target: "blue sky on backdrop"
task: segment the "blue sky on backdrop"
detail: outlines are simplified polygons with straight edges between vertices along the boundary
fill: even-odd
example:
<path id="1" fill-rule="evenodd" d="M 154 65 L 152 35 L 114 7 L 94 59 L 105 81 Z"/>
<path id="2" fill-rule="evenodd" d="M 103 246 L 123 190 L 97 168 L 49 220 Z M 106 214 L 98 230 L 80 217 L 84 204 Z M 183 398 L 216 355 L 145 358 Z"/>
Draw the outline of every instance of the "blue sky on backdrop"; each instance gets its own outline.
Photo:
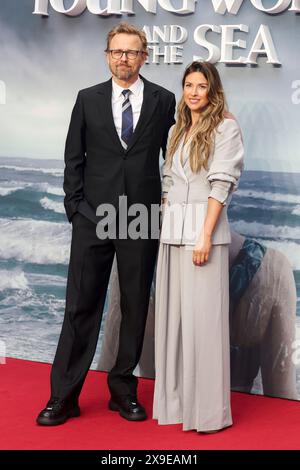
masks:
<path id="1" fill-rule="evenodd" d="M 194 55 L 206 52 L 194 42 L 193 33 L 199 24 L 247 24 L 250 28 L 249 33 L 238 33 L 235 37 L 247 40 L 246 52 L 239 50 L 240 55 L 247 55 L 260 25 L 264 24 L 270 27 L 276 50 L 282 65 L 278 68 L 266 63 L 266 58 L 259 58 L 259 67 L 229 67 L 222 64 L 217 65 L 225 87 L 230 109 L 237 117 L 243 131 L 247 151 L 246 169 L 300 172 L 300 143 L 299 138 L 300 104 L 292 103 L 293 82 L 300 80 L 300 16 L 289 11 L 273 16 L 257 11 L 248 0 L 244 1 L 238 15 L 220 15 L 214 12 L 211 0 L 198 0 L 195 14 L 181 16 L 166 12 L 158 6 L 156 15 L 147 12 L 134 0 L 135 15 L 123 16 L 100 17 L 85 11 L 81 16 L 71 18 L 56 12 L 49 6 L 49 18 L 32 15 L 34 0 L 0 0 L 0 81 L 6 85 L 6 104 L 0 104 L 0 157 L 28 157 L 48 159 L 62 159 L 65 139 L 72 107 L 78 90 L 108 79 L 109 75 L 103 51 L 107 32 L 122 19 L 140 27 L 176 24 L 185 27 L 189 32 L 188 40 L 184 45 L 183 64 L 146 64 L 142 70 L 144 76 L 174 91 L 179 98 L 181 77 L 185 66 L 192 61 Z M 207 37 L 216 44 L 220 46 L 220 35 L 213 33 Z M 265 0 L 263 5 L 274 4 L 271 0 Z M 64 5 L 73 4 L 72 0 L 66 0 Z"/>

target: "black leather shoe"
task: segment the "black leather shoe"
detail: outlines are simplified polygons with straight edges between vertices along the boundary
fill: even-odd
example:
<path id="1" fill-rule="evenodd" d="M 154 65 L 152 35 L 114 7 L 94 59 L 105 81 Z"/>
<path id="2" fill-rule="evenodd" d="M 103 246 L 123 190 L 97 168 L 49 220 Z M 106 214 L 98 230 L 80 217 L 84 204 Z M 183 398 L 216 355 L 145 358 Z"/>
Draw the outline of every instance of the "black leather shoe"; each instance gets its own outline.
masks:
<path id="1" fill-rule="evenodd" d="M 63 400 L 55 398 L 50 399 L 45 408 L 41 411 L 36 420 L 39 425 L 49 426 L 53 426 L 58 425 L 65 423 L 68 419 L 72 417 L 76 417 L 80 416 L 80 409 L 78 405 L 79 404 L 69 403 Z"/>
<path id="2" fill-rule="evenodd" d="M 121 396 L 117 397 L 112 397 L 109 402 L 109 409 L 113 411 L 118 411 L 121 416 L 126 419 L 130 421 L 142 421 L 147 419 L 146 411 L 142 405 L 138 402 L 136 397 L 132 396 Z"/>

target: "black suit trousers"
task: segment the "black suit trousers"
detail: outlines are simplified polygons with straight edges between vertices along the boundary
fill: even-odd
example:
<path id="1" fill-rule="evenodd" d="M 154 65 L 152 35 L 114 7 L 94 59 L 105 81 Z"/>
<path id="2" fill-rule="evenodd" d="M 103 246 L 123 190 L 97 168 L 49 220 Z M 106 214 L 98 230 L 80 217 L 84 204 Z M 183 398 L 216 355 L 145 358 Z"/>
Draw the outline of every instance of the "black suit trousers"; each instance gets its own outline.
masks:
<path id="1" fill-rule="evenodd" d="M 112 396 L 135 395 L 137 390 L 137 380 L 133 372 L 139 360 L 142 348 L 150 294 L 157 252 L 158 240 L 152 239 L 113 239 L 100 240 L 96 234 L 96 225 L 77 211 L 72 220 L 72 240 L 67 285 L 65 314 L 61 333 L 51 372 L 51 396 L 76 402 L 93 359 L 97 344 L 108 285 L 113 260 L 115 253 L 117 258 L 121 298 L 121 307 L 122 317 L 120 331 L 118 356 L 115 365 L 108 375 L 108 384 Z"/>

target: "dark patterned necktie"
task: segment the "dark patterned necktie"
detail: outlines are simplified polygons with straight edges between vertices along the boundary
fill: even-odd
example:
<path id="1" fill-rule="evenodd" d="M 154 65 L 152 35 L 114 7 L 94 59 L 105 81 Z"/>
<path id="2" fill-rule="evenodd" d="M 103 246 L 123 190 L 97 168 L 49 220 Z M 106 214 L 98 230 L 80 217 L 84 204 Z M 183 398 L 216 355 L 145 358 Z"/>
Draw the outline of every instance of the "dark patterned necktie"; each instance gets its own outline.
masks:
<path id="1" fill-rule="evenodd" d="M 122 93 L 124 97 L 124 101 L 122 105 L 122 125 L 121 138 L 122 144 L 125 149 L 127 149 L 128 144 L 131 137 L 133 133 L 133 117 L 132 108 L 131 104 L 129 100 L 129 96 L 131 92 L 131 91 L 127 89 L 122 91 Z"/>

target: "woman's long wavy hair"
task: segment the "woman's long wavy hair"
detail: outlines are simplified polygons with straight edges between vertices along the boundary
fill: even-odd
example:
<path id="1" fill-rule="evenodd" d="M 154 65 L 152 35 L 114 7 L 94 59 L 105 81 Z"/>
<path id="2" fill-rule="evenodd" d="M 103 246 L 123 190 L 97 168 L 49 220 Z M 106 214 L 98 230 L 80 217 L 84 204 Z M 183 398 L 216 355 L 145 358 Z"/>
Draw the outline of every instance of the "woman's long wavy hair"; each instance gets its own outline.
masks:
<path id="1" fill-rule="evenodd" d="M 202 72 L 208 83 L 208 104 L 203 109 L 190 137 L 191 138 L 189 158 L 192 171 L 196 173 L 200 171 L 203 166 L 207 170 L 210 152 L 214 143 L 215 130 L 220 123 L 224 120 L 224 113 L 227 109 L 225 97 L 223 88 L 219 74 L 215 66 L 208 62 L 203 62 L 195 61 L 186 68 L 182 81 L 182 87 L 184 88 L 186 79 L 188 75 L 194 72 Z M 169 141 L 167 157 L 167 163 L 171 165 L 174 154 L 178 147 L 181 140 L 192 125 L 191 112 L 185 101 L 183 95 L 177 107 L 177 116 L 176 123 Z"/>

